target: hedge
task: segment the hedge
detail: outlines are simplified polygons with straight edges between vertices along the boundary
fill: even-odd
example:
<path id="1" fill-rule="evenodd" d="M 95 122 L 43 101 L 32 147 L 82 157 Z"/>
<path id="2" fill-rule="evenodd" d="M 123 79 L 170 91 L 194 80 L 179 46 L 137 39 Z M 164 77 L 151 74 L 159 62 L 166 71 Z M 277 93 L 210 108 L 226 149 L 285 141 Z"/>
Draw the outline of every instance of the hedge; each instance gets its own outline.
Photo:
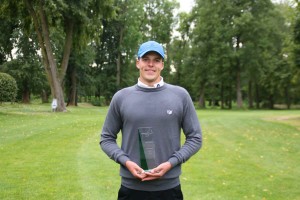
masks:
<path id="1" fill-rule="evenodd" d="M 8 74 L 0 72 L 0 100 L 1 104 L 3 102 L 9 101 L 10 102 L 14 102 L 16 98 L 17 94 L 17 84 L 14 78 Z"/>

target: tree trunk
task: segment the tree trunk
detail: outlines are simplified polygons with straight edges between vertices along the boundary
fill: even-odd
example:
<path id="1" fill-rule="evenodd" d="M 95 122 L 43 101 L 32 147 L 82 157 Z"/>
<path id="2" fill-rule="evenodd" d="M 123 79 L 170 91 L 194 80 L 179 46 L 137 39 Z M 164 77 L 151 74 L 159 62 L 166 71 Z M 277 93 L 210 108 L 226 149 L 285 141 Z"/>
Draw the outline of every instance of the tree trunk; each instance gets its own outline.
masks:
<path id="1" fill-rule="evenodd" d="M 259 95 L 259 87 L 257 83 L 255 83 L 255 95 L 256 109 L 259 109 L 260 107 L 259 102 L 260 104 Z"/>
<path id="2" fill-rule="evenodd" d="M 269 109 L 274 109 L 274 96 L 275 95 L 271 94 L 269 96 Z"/>
<path id="3" fill-rule="evenodd" d="M 242 108 L 243 106 L 242 94 L 241 89 L 241 72 L 240 61 L 238 57 L 237 56 L 236 77 L 236 85 L 237 101 L 237 106 L 238 108 Z M 237 53 L 239 50 L 240 38 L 241 37 L 237 36 L 237 40 L 236 49 Z"/>
<path id="4" fill-rule="evenodd" d="M 77 84 L 76 73 L 76 69 L 74 68 L 72 68 L 70 80 L 70 86 L 69 90 L 68 101 L 67 106 L 77 106 Z"/>
<path id="5" fill-rule="evenodd" d="M 229 89 L 228 105 L 228 108 L 231 109 L 232 109 L 232 104 L 233 94 L 233 90 L 232 92 L 233 88 L 234 87 L 230 86 Z"/>
<path id="6" fill-rule="evenodd" d="M 198 104 L 200 108 L 205 108 L 205 89 L 204 84 L 201 84 L 199 94 L 200 94 L 199 99 L 199 100 Z"/>
<path id="7" fill-rule="evenodd" d="M 253 94 L 252 89 L 252 83 L 251 79 L 248 83 L 248 93 L 249 107 L 251 110 L 254 106 L 253 105 L 253 97 L 252 92 Z"/>
<path id="8" fill-rule="evenodd" d="M 285 87 L 284 91 L 285 89 L 285 102 L 286 100 L 287 109 L 290 109 L 291 107 L 291 102 L 289 92 L 289 87 Z"/>
<path id="9" fill-rule="evenodd" d="M 49 66 L 50 70 L 50 74 L 49 75 L 52 81 L 51 80 L 52 87 L 50 88 L 53 88 L 52 95 L 54 99 L 57 99 L 57 111 L 66 111 L 66 107 L 65 105 L 63 92 L 61 84 L 61 79 L 60 81 L 58 72 L 57 68 L 57 65 L 55 61 L 54 54 L 52 50 L 50 39 L 50 36 L 49 29 L 45 12 L 44 12 L 42 3 L 40 3 L 39 12 L 40 12 L 41 24 L 42 31 L 44 44 L 42 48 L 45 48 L 46 54 L 46 58 L 48 61 Z"/>
<path id="10" fill-rule="evenodd" d="M 118 90 L 120 88 L 121 78 L 121 53 L 119 50 L 117 60 L 117 66 L 116 81 L 116 86 Z"/>
<path id="11" fill-rule="evenodd" d="M 74 25 L 74 21 L 70 20 L 65 15 L 65 23 L 66 35 L 63 56 L 61 63 L 60 73 L 58 70 L 53 51 L 52 50 L 49 31 L 48 22 L 45 11 L 44 7 L 44 0 L 39 0 L 39 5 L 37 9 L 38 12 L 35 11 L 32 2 L 28 0 L 24 0 L 27 8 L 33 20 L 34 26 L 37 34 L 38 40 L 41 50 L 43 61 L 44 66 L 47 76 L 47 77 L 51 90 L 52 97 L 57 100 L 57 111 L 66 111 L 66 106 L 64 101 L 63 86 L 62 88 L 64 78 L 68 64 L 72 44 L 72 40 Z"/>
<path id="12" fill-rule="evenodd" d="M 221 95 L 221 109 L 224 109 L 224 84 L 222 80 L 221 85 L 221 92 L 220 90 L 221 94 L 220 97 Z"/>
<path id="13" fill-rule="evenodd" d="M 243 106 L 242 94 L 241 89 L 241 73 L 239 69 L 238 68 L 237 75 L 236 85 L 237 99 L 237 106 L 238 108 L 242 108 Z"/>
<path id="14" fill-rule="evenodd" d="M 26 80 L 25 82 L 24 80 L 23 84 L 22 99 L 22 103 L 29 104 L 30 102 L 30 92 L 29 87 Z"/>
<path id="15" fill-rule="evenodd" d="M 119 46 L 118 54 L 117 57 L 118 55 L 117 60 L 117 67 L 116 82 L 117 89 L 118 89 L 122 86 L 120 86 L 121 84 L 121 70 L 122 56 L 121 47 L 123 43 L 123 34 L 124 30 L 122 27 L 120 31 Z"/>
<path id="16" fill-rule="evenodd" d="M 41 93 L 41 97 L 42 103 L 49 103 L 49 97 L 47 92 L 45 92 L 47 91 L 43 89 Z"/>

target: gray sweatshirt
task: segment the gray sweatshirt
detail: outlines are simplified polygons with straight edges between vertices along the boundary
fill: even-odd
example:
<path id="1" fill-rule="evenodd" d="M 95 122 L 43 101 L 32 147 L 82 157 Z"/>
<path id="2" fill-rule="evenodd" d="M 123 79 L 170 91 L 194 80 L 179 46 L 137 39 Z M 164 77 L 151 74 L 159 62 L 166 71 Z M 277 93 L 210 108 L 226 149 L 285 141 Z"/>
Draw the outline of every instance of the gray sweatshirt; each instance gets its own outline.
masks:
<path id="1" fill-rule="evenodd" d="M 122 179 L 122 185 L 135 190 L 152 191 L 164 190 L 172 188 L 180 184 L 179 177 L 181 173 L 181 164 L 186 161 L 201 148 L 202 142 L 202 135 L 200 126 L 193 103 L 187 91 L 181 87 L 168 84 L 164 84 L 161 88 L 144 88 L 137 85 L 122 89 L 115 94 L 111 102 L 101 134 L 100 145 L 104 152 L 112 159 L 121 165 L 120 172 Z M 125 166 L 126 161 L 130 160 L 141 166 L 140 155 L 140 149 L 142 141 L 140 131 L 148 132 L 151 136 L 151 140 L 149 148 L 145 150 L 153 158 L 156 165 L 168 161 L 172 164 L 172 169 L 166 173 L 163 177 L 157 180 L 149 181 L 141 181 L 137 179 L 129 172 Z M 117 136 L 120 130 L 122 134 L 122 140 L 121 149 L 116 142 Z M 185 136 L 185 141 L 182 147 L 180 142 L 181 132 L 181 128 Z"/>

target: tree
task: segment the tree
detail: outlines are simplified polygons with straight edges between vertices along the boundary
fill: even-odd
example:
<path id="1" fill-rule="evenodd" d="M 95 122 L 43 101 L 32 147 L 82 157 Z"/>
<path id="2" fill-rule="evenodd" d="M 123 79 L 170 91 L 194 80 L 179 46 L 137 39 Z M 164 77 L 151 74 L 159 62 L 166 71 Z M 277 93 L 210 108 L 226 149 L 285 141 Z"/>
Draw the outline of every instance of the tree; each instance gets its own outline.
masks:
<path id="1" fill-rule="evenodd" d="M 96 50 L 95 65 L 91 68 L 91 73 L 95 76 L 96 94 L 97 97 L 103 96 L 108 101 L 116 91 L 121 88 L 132 84 L 136 81 L 135 64 L 134 62 L 136 50 L 139 43 L 142 39 L 143 32 L 141 28 L 143 22 L 144 14 L 143 9 L 144 1 L 140 1 L 136 0 L 128 1 L 115 0 L 114 5 L 116 9 L 116 17 L 113 19 L 102 19 L 103 28 L 100 36 L 99 43 L 95 42 L 93 46 Z"/>
<path id="2" fill-rule="evenodd" d="M 139 45 L 146 40 L 154 39 L 160 42 L 167 47 L 171 40 L 171 35 L 173 20 L 173 10 L 175 5 L 174 1 L 140 1 L 136 0 L 128 1 L 115 0 L 116 16 L 114 19 L 103 19 L 103 30 L 101 36 L 100 43 L 95 43 L 96 53 L 95 67 L 93 67 L 92 71 L 97 74 L 97 96 L 104 96 L 108 101 L 116 91 L 119 89 L 135 83 L 137 78 L 138 72 L 135 65 L 136 53 Z M 165 63 L 166 68 L 164 70 L 167 75 L 169 72 L 168 68 L 169 64 Z"/>
<path id="3" fill-rule="evenodd" d="M 92 76 L 90 64 L 94 62 L 93 61 L 95 57 L 95 53 L 93 47 L 88 46 L 80 50 L 77 48 L 74 49 L 70 57 L 69 65 L 67 71 L 65 82 L 65 89 L 67 96 L 67 106 L 77 106 L 78 100 L 78 94 L 83 96 L 90 95 L 95 95 L 96 87 L 94 79 Z"/>
<path id="4" fill-rule="evenodd" d="M 3 3 L 1 8 L 4 14 L 0 16 L 2 17 L 4 26 L 0 26 L 1 30 L 0 39 L 1 46 L 3 47 L 3 54 L 5 58 L 5 62 L 0 66 L 0 71 L 5 72 L 9 74 L 15 78 L 18 86 L 18 92 L 17 99 L 22 101 L 24 103 L 30 103 L 30 94 L 42 95 L 42 100 L 46 103 L 48 99 L 47 96 L 50 92 L 50 88 L 47 84 L 45 73 L 43 70 L 40 60 L 40 57 L 37 53 L 39 49 L 38 45 L 33 38 L 35 38 L 35 33 L 27 29 L 23 29 L 26 25 L 26 20 L 19 20 L 19 18 L 26 18 L 25 13 L 18 13 L 18 9 L 14 11 L 7 9 Z M 15 2 L 10 2 L 12 9 L 19 4 L 12 4 Z"/>
<path id="5" fill-rule="evenodd" d="M 295 27 L 295 23 L 297 12 L 293 3 L 287 1 L 283 3 L 275 4 L 276 12 L 273 17 L 274 21 L 271 25 L 277 24 L 278 30 L 277 32 L 280 33 L 282 44 L 279 55 L 279 70 L 275 71 L 278 73 L 278 83 L 279 87 L 277 89 L 279 97 L 277 100 L 280 103 L 285 103 L 288 109 L 291 108 L 291 105 L 294 101 L 296 104 L 296 100 L 298 96 L 296 90 L 299 89 L 299 84 L 297 84 L 297 77 L 299 77 L 298 71 L 295 62 L 295 57 L 294 52 L 295 44 L 293 36 L 293 28 Z"/>
<path id="6" fill-rule="evenodd" d="M 190 37 L 192 17 L 190 13 L 188 13 L 183 12 L 178 14 L 179 25 L 177 29 L 176 30 L 177 32 L 173 39 L 172 44 L 169 51 L 169 59 L 172 61 L 168 63 L 172 66 L 174 71 L 172 72 L 173 78 L 171 81 L 175 84 L 183 85 L 186 89 L 187 88 L 189 84 L 185 84 L 184 81 L 184 75 L 183 70 L 185 65 L 184 60 L 185 62 L 185 57 L 188 53 L 190 44 Z"/>
<path id="7" fill-rule="evenodd" d="M 204 96 L 207 96 L 209 101 L 218 105 L 218 100 L 222 101 L 221 107 L 224 108 L 224 101 L 230 109 L 232 89 L 235 84 L 237 108 L 243 108 L 243 98 L 246 97 L 246 91 L 248 88 L 248 97 L 249 107 L 253 107 L 253 85 L 255 85 L 257 107 L 260 101 L 258 90 L 263 89 L 268 93 L 267 101 L 273 106 L 275 91 L 277 91 L 274 87 L 279 84 L 279 80 L 282 80 L 282 70 L 278 70 L 282 59 L 281 55 L 283 38 L 282 33 L 283 21 L 280 13 L 274 11 L 274 7 L 270 0 L 252 1 L 210 1 L 198 0 L 193 11 L 193 20 L 194 26 L 191 36 L 191 46 L 189 60 L 189 64 L 194 67 L 192 75 L 197 77 L 196 86 L 199 90 L 199 102 L 200 106 L 204 106 Z"/>
<path id="8" fill-rule="evenodd" d="M 111 1 L 56 1 L 52 0 L 48 1 L 43 0 L 39 1 L 28 0 L 24 0 L 24 3 L 28 12 L 31 17 L 37 36 L 43 60 L 43 64 L 45 69 L 53 98 L 57 98 L 57 111 L 66 111 L 63 89 L 63 82 L 67 69 L 72 46 L 73 43 L 78 43 L 83 40 L 89 41 L 85 39 L 90 37 L 90 34 L 94 34 L 95 27 L 100 25 L 99 21 L 102 16 L 111 16 L 112 14 Z M 65 37 L 60 41 L 64 44 L 62 49 L 58 49 L 59 54 L 55 54 L 56 46 L 52 45 L 54 41 L 50 38 L 56 37 L 51 34 L 59 34 L 59 36 L 63 35 Z M 60 60 L 57 55 L 62 55 Z M 56 28 L 56 32 L 52 30 Z"/>
<path id="9" fill-rule="evenodd" d="M 164 66 L 164 70 L 162 71 L 162 75 L 167 82 L 170 75 L 170 70 L 171 60 L 168 59 L 169 55 L 169 49 L 171 41 L 171 36 L 176 24 L 174 13 L 174 9 L 180 7 L 176 0 L 151 0 L 146 2 L 144 6 L 145 13 L 145 17 L 143 20 L 143 25 L 141 30 L 144 34 L 144 40 L 155 40 L 161 43 L 165 48 L 166 54 L 166 58 Z"/>
<path id="10" fill-rule="evenodd" d="M 300 67 L 300 55 L 299 57 L 300 53 L 300 4 L 299 0 L 296 0 L 297 5 L 296 10 L 296 18 L 294 28 L 294 40 L 296 45 L 295 50 L 295 62 L 298 67 Z"/>
<path id="11" fill-rule="evenodd" d="M 298 0 L 294 1 L 297 3 L 296 12 L 296 16 L 294 28 L 294 35 L 293 33 L 295 46 L 294 49 L 294 61 L 297 68 L 296 72 L 295 74 L 294 72 L 293 83 L 297 85 L 298 87 L 296 88 L 294 93 L 299 94 L 300 92 L 300 1 Z M 300 100 L 299 95 L 297 101 L 300 102 Z"/>
<path id="12" fill-rule="evenodd" d="M 16 5 L 12 4 L 12 2 L 9 2 L 13 5 L 11 5 L 11 9 L 14 9 L 14 11 L 6 8 L 9 6 L 4 2 L 0 4 L 0 22 L 1 20 L 0 29 L 0 65 L 7 61 L 9 59 L 13 59 L 12 50 L 14 45 L 11 39 L 12 38 L 14 38 L 13 33 L 14 35 L 14 29 L 19 26 L 18 25 L 18 18 L 14 17 L 19 14 L 17 12 L 17 9 L 15 9 Z"/>
<path id="13" fill-rule="evenodd" d="M 218 105 L 218 102 L 222 96 L 220 96 L 218 91 L 223 88 L 225 82 L 231 84 L 232 80 L 232 77 L 227 76 L 226 81 L 219 78 L 221 77 L 225 78 L 226 76 L 220 76 L 216 73 L 224 73 L 224 71 L 229 71 L 230 64 L 233 56 L 232 45 L 232 31 L 230 28 L 229 20 L 231 16 L 227 12 L 223 13 L 230 8 L 226 2 L 216 1 L 204 1 L 200 0 L 196 2 L 196 6 L 193 10 L 193 21 L 194 27 L 191 36 L 191 47 L 190 54 L 188 57 L 190 61 L 188 61 L 190 70 L 186 71 L 190 73 L 192 71 L 194 72 L 190 75 L 196 77 L 195 82 L 198 93 L 200 107 L 205 107 L 205 99 L 208 99 L 214 106 L 214 104 Z"/>
<path id="14" fill-rule="evenodd" d="M 34 35 L 28 35 L 33 33 L 27 33 L 19 28 L 15 28 L 12 35 L 10 39 L 13 43 L 17 50 L 16 51 L 14 56 L 9 59 L 11 60 L 6 62 L 0 67 L 1 71 L 5 72 L 9 74 L 15 78 L 19 89 L 17 98 L 24 103 L 30 103 L 30 94 L 40 95 L 48 93 L 49 87 L 47 84 L 45 73 L 41 64 L 39 55 L 37 54 L 38 48 L 36 44 L 32 39 L 29 39 L 34 37 Z M 43 99 L 46 101 L 48 99 Z"/>

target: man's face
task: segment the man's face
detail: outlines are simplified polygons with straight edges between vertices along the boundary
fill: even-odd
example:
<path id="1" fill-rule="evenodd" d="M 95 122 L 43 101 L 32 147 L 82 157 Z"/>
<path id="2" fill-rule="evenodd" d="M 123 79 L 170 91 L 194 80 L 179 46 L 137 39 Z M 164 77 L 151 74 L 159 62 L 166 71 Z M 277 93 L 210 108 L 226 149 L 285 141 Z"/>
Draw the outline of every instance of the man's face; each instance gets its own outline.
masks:
<path id="1" fill-rule="evenodd" d="M 160 76 L 162 68 L 163 70 L 164 64 L 162 57 L 157 53 L 155 52 L 149 52 L 136 61 L 136 65 L 140 72 L 140 81 L 150 86 L 152 86 L 160 81 Z"/>

